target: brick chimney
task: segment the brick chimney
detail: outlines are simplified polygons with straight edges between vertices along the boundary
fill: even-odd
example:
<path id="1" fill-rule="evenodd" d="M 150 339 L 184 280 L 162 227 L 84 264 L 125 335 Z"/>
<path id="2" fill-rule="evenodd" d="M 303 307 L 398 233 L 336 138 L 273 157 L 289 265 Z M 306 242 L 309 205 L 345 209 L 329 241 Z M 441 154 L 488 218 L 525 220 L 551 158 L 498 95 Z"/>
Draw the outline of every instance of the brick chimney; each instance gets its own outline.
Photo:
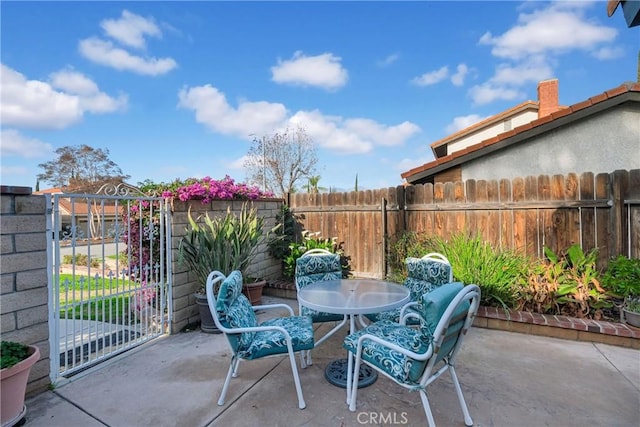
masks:
<path id="1" fill-rule="evenodd" d="M 552 79 L 539 82 L 537 89 L 538 93 L 538 104 L 539 102 L 538 118 L 546 116 L 560 109 L 559 100 L 558 83 L 558 79 Z"/>

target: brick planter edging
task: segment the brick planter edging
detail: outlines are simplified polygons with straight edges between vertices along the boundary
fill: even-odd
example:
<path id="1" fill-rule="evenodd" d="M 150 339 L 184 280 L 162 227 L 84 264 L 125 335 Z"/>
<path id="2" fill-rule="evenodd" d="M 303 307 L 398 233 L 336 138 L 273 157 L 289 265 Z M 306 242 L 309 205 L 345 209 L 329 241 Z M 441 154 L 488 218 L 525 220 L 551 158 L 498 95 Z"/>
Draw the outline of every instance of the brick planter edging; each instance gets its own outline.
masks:
<path id="1" fill-rule="evenodd" d="M 622 323 L 606 321 L 600 321 L 589 319 L 583 319 L 557 315 L 548 315 L 518 311 L 508 311 L 498 308 L 480 306 L 473 326 L 517 332 L 583 341 L 598 342 L 608 344 L 640 349 L 640 329 Z"/>
<path id="2" fill-rule="evenodd" d="M 565 316 L 542 314 L 518 311 L 508 311 L 498 308 L 480 306 L 473 326 L 485 328 L 582 341 L 595 342 L 632 348 L 640 350 L 640 329 L 621 323 L 574 318 Z M 264 289 L 264 294 L 285 298 L 296 299 L 296 289 L 293 282 L 284 280 L 269 281 Z"/>

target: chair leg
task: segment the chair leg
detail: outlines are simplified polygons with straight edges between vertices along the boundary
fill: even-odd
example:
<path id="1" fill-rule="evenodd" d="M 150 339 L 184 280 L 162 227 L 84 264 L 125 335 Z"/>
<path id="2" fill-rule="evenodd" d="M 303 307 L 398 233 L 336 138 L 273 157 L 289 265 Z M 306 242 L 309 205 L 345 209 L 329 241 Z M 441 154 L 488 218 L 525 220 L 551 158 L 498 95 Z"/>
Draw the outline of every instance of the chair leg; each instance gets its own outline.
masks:
<path id="1" fill-rule="evenodd" d="M 224 405 L 225 398 L 232 375 L 234 377 L 236 372 L 239 359 L 232 355 L 232 359 L 228 371 L 222 390 L 222 391 L 217 403 L 220 406 Z"/>
<path id="2" fill-rule="evenodd" d="M 302 392 L 301 385 L 296 364 L 295 354 L 290 348 L 289 354 L 290 362 L 297 394 L 299 402 L 299 409 L 304 409 L 306 406 Z"/>
<path id="3" fill-rule="evenodd" d="M 427 395 L 425 390 L 419 390 L 419 392 L 423 406 L 427 419 L 429 427 L 436 427 L 432 412 L 430 408 L 430 406 Z"/>
<path id="4" fill-rule="evenodd" d="M 236 358 L 234 364 L 232 377 L 235 378 L 236 378 L 238 374 L 238 370 L 241 359 L 240 358 Z"/>
<path id="5" fill-rule="evenodd" d="M 360 358 L 356 356 L 355 359 L 355 366 L 352 365 L 353 369 L 348 369 L 347 374 L 347 402 L 349 406 L 349 410 L 354 413 L 356 409 L 357 390 L 358 390 L 359 375 L 354 375 L 353 372 L 359 372 L 361 362 Z M 349 352 L 348 357 L 350 362 L 355 357 Z M 347 363 L 349 365 L 352 363 Z"/>
<path id="6" fill-rule="evenodd" d="M 466 426 L 473 426 L 473 421 L 468 410 L 468 408 L 462 392 L 461 387 L 456 374 L 454 366 L 450 365 L 449 368 L 450 374 L 456 390 L 461 408 L 464 416 Z"/>
<path id="7" fill-rule="evenodd" d="M 305 357 L 306 351 L 307 350 L 302 350 L 299 352 L 301 363 L 301 367 L 302 369 L 306 369 L 307 365 L 306 360 L 306 355 Z"/>

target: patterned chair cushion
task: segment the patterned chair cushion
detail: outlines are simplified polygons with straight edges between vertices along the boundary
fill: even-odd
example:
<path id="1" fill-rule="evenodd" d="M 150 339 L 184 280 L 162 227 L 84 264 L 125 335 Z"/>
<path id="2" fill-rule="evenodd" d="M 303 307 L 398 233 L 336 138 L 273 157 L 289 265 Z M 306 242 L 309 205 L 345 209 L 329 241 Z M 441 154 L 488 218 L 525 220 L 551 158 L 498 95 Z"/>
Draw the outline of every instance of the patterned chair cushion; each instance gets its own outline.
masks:
<path id="1" fill-rule="evenodd" d="M 292 339 L 293 351 L 310 350 L 314 347 L 314 334 L 312 323 L 310 317 L 300 316 L 289 316 L 291 317 L 276 318 L 263 322 L 258 326 L 280 326 L 286 329 L 289 333 Z M 277 331 L 262 331 L 255 333 L 254 338 L 248 347 L 239 353 L 240 357 L 247 359 L 254 359 L 274 354 L 286 354 L 288 351 L 285 338 L 283 334 Z"/>
<path id="2" fill-rule="evenodd" d="M 386 372 L 398 381 L 404 384 L 416 384 L 424 371 L 427 362 L 414 360 L 401 353 L 370 340 L 364 340 L 363 345 L 362 358 Z M 430 337 L 423 335 L 420 330 L 386 320 L 382 320 L 346 337 L 343 343 L 343 347 L 355 354 L 357 350 L 358 339 L 364 334 L 371 334 L 392 343 L 419 354 L 425 353 L 431 344 Z"/>
<path id="3" fill-rule="evenodd" d="M 313 322 L 322 322 L 341 321 L 345 316 L 341 314 L 337 314 L 322 312 L 303 306 L 302 305 L 300 315 L 307 316 L 311 318 Z"/>
<path id="4" fill-rule="evenodd" d="M 427 259 L 408 257 L 406 261 L 408 272 L 408 276 L 403 283 L 410 289 L 410 300 L 413 302 L 419 302 L 424 294 L 430 292 L 440 286 L 449 282 L 451 270 L 450 266 L 444 263 L 438 261 Z M 384 312 L 367 314 L 366 317 L 370 320 L 374 322 L 381 320 L 400 321 L 400 314 L 401 308 L 396 309 Z M 418 319 L 411 317 L 407 320 L 407 325 L 420 325 Z M 409 309 L 411 311 L 416 312 L 416 310 Z"/>
<path id="5" fill-rule="evenodd" d="M 400 319 L 401 307 L 395 309 L 383 312 L 367 314 L 365 315 L 369 320 L 373 322 L 377 322 L 381 320 L 387 320 L 392 322 L 399 323 Z M 406 324 L 412 326 L 416 326 L 420 324 L 419 320 L 413 317 L 407 318 Z"/>
<path id="6" fill-rule="evenodd" d="M 220 287 L 216 303 L 216 309 L 218 317 L 223 326 L 230 328 L 252 327 L 257 326 L 257 319 L 254 311 L 245 295 L 242 294 L 242 277 L 240 271 L 233 271 L 223 282 Z M 226 334 L 229 341 L 234 351 L 239 352 L 243 349 L 248 348 L 254 339 L 255 332 L 245 332 L 240 334 Z"/>
<path id="7" fill-rule="evenodd" d="M 437 287 L 450 282 L 451 273 L 451 269 L 450 265 L 434 260 L 408 257 L 406 261 L 408 274 L 405 284 L 410 289 L 412 301 L 419 301 L 423 294 L 431 291 Z"/>
<path id="8" fill-rule="evenodd" d="M 340 254 L 322 255 L 302 256 L 296 260 L 296 266 L 295 270 L 296 284 L 300 289 L 312 282 L 320 280 L 340 279 L 342 276 L 342 269 L 340 263 Z"/>
<path id="9" fill-rule="evenodd" d="M 340 263 L 340 255 L 335 254 L 325 255 L 302 256 L 296 260 L 295 282 L 298 290 L 303 288 L 311 283 L 318 281 L 334 280 L 338 280 L 342 278 L 342 269 Z M 341 321 L 344 317 L 344 315 L 321 312 L 305 307 L 301 307 L 301 315 L 310 316 L 314 322 L 320 322 Z"/>

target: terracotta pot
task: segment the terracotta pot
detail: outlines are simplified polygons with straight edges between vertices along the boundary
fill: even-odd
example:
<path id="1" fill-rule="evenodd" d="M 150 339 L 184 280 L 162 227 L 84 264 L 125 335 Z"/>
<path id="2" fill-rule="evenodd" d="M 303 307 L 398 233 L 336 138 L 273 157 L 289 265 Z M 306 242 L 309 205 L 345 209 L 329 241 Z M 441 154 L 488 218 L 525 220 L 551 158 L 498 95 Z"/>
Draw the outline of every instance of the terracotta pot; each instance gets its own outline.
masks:
<path id="1" fill-rule="evenodd" d="M 40 353 L 38 347 L 34 346 L 29 346 L 29 350 L 30 356 L 15 365 L 11 367 L 0 370 L 0 382 L 1 408 L 1 423 L 2 427 L 6 427 L 13 426 L 23 418 L 26 412 L 26 408 L 24 404 L 26 389 L 31 368 L 40 359 Z"/>
<path id="2" fill-rule="evenodd" d="M 263 291 L 263 287 L 266 285 L 267 281 L 265 280 L 255 282 L 247 283 L 243 283 L 243 293 L 249 300 L 252 305 L 260 305 Z"/>

